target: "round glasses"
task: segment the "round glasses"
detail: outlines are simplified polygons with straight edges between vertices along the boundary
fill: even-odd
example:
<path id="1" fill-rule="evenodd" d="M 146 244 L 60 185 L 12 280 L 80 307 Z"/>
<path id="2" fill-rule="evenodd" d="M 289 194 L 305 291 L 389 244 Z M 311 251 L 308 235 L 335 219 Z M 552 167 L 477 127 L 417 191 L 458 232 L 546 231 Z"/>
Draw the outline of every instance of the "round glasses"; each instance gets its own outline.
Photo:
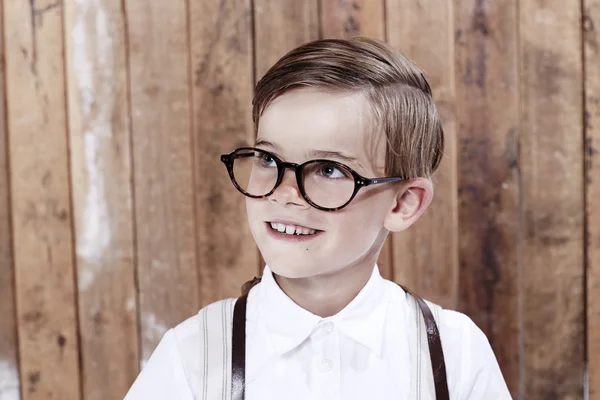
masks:
<path id="1" fill-rule="evenodd" d="M 262 198 L 270 196 L 282 182 L 286 169 L 290 169 L 295 172 L 297 185 L 301 195 L 307 203 L 320 210 L 327 211 L 337 211 L 347 206 L 356 195 L 361 188 L 375 184 L 402 181 L 402 177 L 365 178 L 344 164 L 335 161 L 322 159 L 312 160 L 299 164 L 284 162 L 275 155 L 267 151 L 249 147 L 243 147 L 221 156 L 221 160 L 226 166 L 233 185 L 244 195 L 253 198 Z"/>

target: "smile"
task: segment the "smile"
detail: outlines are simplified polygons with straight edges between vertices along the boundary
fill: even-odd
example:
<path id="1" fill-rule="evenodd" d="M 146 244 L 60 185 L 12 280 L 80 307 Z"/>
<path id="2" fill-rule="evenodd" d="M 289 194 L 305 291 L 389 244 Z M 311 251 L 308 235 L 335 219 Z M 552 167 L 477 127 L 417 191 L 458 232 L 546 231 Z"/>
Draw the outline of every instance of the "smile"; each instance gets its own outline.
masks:
<path id="1" fill-rule="evenodd" d="M 272 230 L 289 235 L 314 235 L 317 231 L 313 229 L 302 227 L 291 225 L 287 225 L 280 223 L 270 222 L 269 224 Z"/>

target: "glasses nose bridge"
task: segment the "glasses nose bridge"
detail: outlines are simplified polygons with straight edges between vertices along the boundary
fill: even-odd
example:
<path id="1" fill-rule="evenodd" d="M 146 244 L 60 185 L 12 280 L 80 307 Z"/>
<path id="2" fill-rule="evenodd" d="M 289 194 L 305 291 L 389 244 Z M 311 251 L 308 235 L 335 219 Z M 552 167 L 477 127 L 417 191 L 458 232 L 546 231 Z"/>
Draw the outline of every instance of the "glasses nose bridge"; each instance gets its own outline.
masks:
<path id="1" fill-rule="evenodd" d="M 299 183 L 301 176 L 300 178 L 300 174 L 302 167 L 302 165 L 295 163 L 285 162 L 281 161 L 280 163 L 279 161 L 279 172 L 280 176 L 279 183 L 277 186 L 282 183 L 285 177 L 285 172 L 289 169 L 293 172 L 296 179 L 298 185 L 301 183 Z"/>
<path id="2" fill-rule="evenodd" d="M 282 176 L 285 175 L 286 170 L 289 169 L 293 171 L 295 175 L 297 175 L 299 170 L 300 170 L 301 165 L 300 165 L 296 163 L 284 162 L 280 162 L 279 164 Z"/>

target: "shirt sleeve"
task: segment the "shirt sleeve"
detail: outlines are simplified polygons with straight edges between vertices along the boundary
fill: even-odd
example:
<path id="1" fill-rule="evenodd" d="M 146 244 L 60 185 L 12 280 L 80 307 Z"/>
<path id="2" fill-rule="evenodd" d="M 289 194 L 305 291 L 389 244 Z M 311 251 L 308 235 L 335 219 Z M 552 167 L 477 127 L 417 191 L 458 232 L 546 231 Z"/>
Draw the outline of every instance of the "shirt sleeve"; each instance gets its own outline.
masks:
<path id="1" fill-rule="evenodd" d="M 442 337 L 443 350 L 446 357 L 447 376 L 452 400 L 512 400 L 509 392 L 497 361 L 489 342 L 485 335 L 470 318 L 463 314 L 454 311 L 444 310 L 442 314 L 440 330 Z"/>
<path id="2" fill-rule="evenodd" d="M 183 367 L 174 330 L 170 329 L 165 334 L 151 356 L 148 362 L 139 375 L 125 397 L 125 400 L 193 400 L 194 396 L 189 386 Z"/>

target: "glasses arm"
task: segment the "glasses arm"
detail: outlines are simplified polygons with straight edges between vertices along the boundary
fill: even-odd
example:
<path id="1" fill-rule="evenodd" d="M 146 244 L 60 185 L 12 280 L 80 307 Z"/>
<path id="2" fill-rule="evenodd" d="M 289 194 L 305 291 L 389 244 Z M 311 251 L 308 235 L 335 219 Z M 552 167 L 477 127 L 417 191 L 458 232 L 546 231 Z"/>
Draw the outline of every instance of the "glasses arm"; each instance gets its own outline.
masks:
<path id="1" fill-rule="evenodd" d="M 405 179 L 406 178 L 398 177 L 384 177 L 382 178 L 375 178 L 371 179 L 365 178 L 362 181 L 362 185 L 365 186 L 370 186 L 368 185 L 387 183 L 393 182 L 404 181 Z"/>
<path id="2" fill-rule="evenodd" d="M 220 157 L 221 162 L 226 163 L 233 161 L 236 158 L 245 158 L 252 157 L 255 155 L 250 153 L 244 154 L 240 154 L 242 153 L 235 154 L 231 153 L 229 154 L 225 154 Z"/>

